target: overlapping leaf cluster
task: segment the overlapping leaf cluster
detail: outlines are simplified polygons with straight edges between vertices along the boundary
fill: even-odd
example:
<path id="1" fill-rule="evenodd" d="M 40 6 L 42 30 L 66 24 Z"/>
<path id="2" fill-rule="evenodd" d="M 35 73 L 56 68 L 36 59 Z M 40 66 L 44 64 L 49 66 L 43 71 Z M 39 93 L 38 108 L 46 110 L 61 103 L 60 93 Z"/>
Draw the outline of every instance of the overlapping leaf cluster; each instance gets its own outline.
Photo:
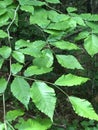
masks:
<path id="1" fill-rule="evenodd" d="M 98 15 L 84 14 L 77 14 L 73 12 L 77 9 L 71 7 L 67 8 L 67 14 L 59 12 L 54 9 L 50 8 L 49 3 L 58 4 L 61 2 L 58 0 L 46 0 L 43 2 L 39 0 L 20 0 L 15 2 L 12 0 L 1 0 L 0 3 L 0 37 L 1 41 L 0 46 L 0 65 L 1 73 L 7 62 L 9 67 L 7 74 L 10 78 L 14 77 L 13 81 L 10 82 L 10 79 L 5 77 L 5 74 L 2 73 L 0 80 L 0 92 L 1 96 L 4 95 L 6 89 L 10 84 L 10 91 L 14 97 L 24 105 L 27 110 L 29 110 L 29 104 L 34 103 L 37 109 L 43 113 L 49 118 L 41 119 L 29 119 L 25 120 L 20 118 L 15 126 L 16 129 L 21 130 L 31 130 L 31 128 L 34 130 L 44 130 L 48 129 L 51 125 L 53 121 L 53 117 L 56 104 L 56 98 L 55 89 L 53 89 L 53 86 L 61 87 L 62 86 L 67 87 L 71 87 L 80 85 L 90 80 L 89 77 L 84 77 L 73 74 L 71 70 L 79 70 L 84 71 L 84 68 L 79 61 L 79 59 L 69 52 L 74 51 L 79 51 L 84 50 L 92 57 L 98 53 L 98 34 L 97 27 Z M 13 35 L 10 38 L 10 26 L 14 26 L 18 29 L 19 15 L 22 13 L 27 13 L 29 22 L 29 26 L 33 29 L 33 25 L 39 29 L 43 35 L 44 39 L 31 40 L 23 40 L 26 38 L 22 37 L 20 39 L 16 38 L 17 40 L 13 43 L 13 39 L 16 39 Z M 79 115 L 86 118 L 93 119 L 98 121 L 98 116 L 95 112 L 91 104 L 87 100 L 72 96 L 68 96 L 68 94 L 66 94 L 75 112 Z M 38 78 L 43 75 L 52 73 L 57 66 L 54 62 L 56 60 L 60 67 L 70 70 L 71 73 L 63 73 L 52 83 L 48 83 L 47 79 L 44 81 Z M 12 130 L 12 127 L 8 124 L 16 120 L 16 118 L 25 115 L 25 112 L 20 109 L 18 110 L 12 110 L 7 112 L 5 120 L 7 121 L 9 129 Z M 67 36 L 71 37 L 76 31 L 80 32 L 73 38 L 68 40 Z M 83 42 L 83 47 L 76 44 L 82 40 Z M 2 123 L 0 126 L 1 130 L 6 126 Z M 30 64 L 27 64 L 29 60 Z M 17 11 L 15 10 L 19 7 Z"/>

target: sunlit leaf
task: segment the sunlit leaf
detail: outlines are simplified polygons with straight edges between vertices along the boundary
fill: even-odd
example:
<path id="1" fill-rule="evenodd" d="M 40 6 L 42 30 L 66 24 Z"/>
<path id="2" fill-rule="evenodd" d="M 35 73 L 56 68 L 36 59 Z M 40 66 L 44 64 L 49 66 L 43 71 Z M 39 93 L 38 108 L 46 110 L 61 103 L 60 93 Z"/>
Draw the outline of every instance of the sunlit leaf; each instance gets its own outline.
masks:
<path id="1" fill-rule="evenodd" d="M 76 113 L 81 116 L 86 118 L 98 121 L 98 116 L 94 110 L 94 109 L 91 104 L 90 102 L 89 102 L 85 99 L 81 99 L 77 97 L 71 96 L 69 96 L 69 99 L 75 112 Z"/>
<path id="2" fill-rule="evenodd" d="M 75 57 L 71 55 L 56 55 L 56 57 L 58 61 L 61 66 L 69 69 L 83 69 L 83 68 Z"/>
<path id="3" fill-rule="evenodd" d="M 23 53 L 22 53 L 18 51 L 13 51 L 12 55 L 14 59 L 15 58 L 18 62 L 23 63 L 24 63 L 25 58 Z"/>
<path id="4" fill-rule="evenodd" d="M 80 85 L 88 81 L 90 79 L 88 78 L 83 77 L 79 76 L 78 76 L 71 74 L 66 74 L 68 75 L 63 75 L 56 80 L 55 83 L 57 85 L 62 86 L 66 86 L 70 87 L 71 86 Z"/>
<path id="5" fill-rule="evenodd" d="M 93 56 L 92 57 L 96 54 L 98 53 L 98 37 L 96 35 L 92 34 L 93 35 L 89 35 L 84 41 L 84 46 L 89 55 Z"/>
<path id="6" fill-rule="evenodd" d="M 24 66 L 18 63 L 13 63 L 15 64 L 11 64 L 11 72 L 14 74 L 16 74 L 21 71 L 22 67 Z"/>
<path id="7" fill-rule="evenodd" d="M 13 81 L 11 85 L 11 91 L 14 96 L 22 103 L 27 107 L 25 108 L 28 108 L 28 104 L 30 99 L 30 87 L 26 80 L 24 80 L 24 79 L 20 77 L 16 77 Z"/>
<path id="8" fill-rule="evenodd" d="M 43 82 L 34 82 L 31 88 L 31 96 L 32 100 L 38 109 L 42 111 L 41 112 L 45 113 L 47 115 L 52 119 L 50 120 L 53 120 L 53 116 L 55 107 L 56 101 L 55 93 L 53 89 Z"/>
<path id="9" fill-rule="evenodd" d="M 11 48 L 7 46 L 2 46 L 0 49 L 0 55 L 5 59 L 6 59 L 10 56 L 11 52 Z"/>
<path id="10" fill-rule="evenodd" d="M 52 69 L 52 68 L 41 67 L 35 66 L 30 66 L 25 70 L 24 75 L 28 77 L 34 75 L 39 75 L 47 73 L 53 70 Z"/>

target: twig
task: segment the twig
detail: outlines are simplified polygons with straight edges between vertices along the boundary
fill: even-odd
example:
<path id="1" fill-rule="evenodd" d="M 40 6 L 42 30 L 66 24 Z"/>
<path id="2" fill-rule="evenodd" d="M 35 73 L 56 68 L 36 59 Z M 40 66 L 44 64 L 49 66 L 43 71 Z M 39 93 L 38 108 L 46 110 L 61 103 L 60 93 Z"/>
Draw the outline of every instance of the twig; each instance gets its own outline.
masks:
<path id="1" fill-rule="evenodd" d="M 10 39 L 11 41 L 10 31 L 9 33 L 10 28 L 14 22 L 16 18 L 17 12 L 19 8 L 19 5 L 18 5 L 15 11 L 14 16 L 14 17 L 8 26 L 7 31 L 8 36 L 8 40 L 10 48 L 11 48 L 11 42 Z M 3 116 L 4 120 L 4 124 L 5 130 L 7 130 L 7 122 L 5 117 L 6 113 L 6 109 L 5 98 L 5 94 L 3 92 L 3 112 L 4 112 Z M 9 75 L 7 81 L 7 86 L 11 77 L 11 61 L 12 63 L 11 58 L 10 56 L 9 62 L 10 70 Z"/>
<path id="2" fill-rule="evenodd" d="M 35 81 L 39 81 L 44 82 L 48 84 L 52 85 L 58 89 L 65 95 L 68 97 L 68 94 L 59 87 L 54 83 L 53 83 L 46 81 L 38 79 L 30 78 L 24 76 L 16 75 L 16 74 L 12 76 L 21 77 L 28 80 Z"/>

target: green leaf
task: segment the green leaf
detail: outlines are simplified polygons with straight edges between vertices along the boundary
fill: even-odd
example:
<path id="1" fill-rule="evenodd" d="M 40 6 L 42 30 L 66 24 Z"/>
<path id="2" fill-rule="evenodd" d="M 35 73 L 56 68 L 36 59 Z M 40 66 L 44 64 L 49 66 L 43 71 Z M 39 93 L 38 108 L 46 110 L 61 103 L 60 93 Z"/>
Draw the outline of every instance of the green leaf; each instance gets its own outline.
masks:
<path id="1" fill-rule="evenodd" d="M 42 55 L 41 56 L 34 59 L 33 62 L 34 65 L 40 67 L 42 67 L 45 68 L 43 67 L 47 68 L 51 67 L 53 63 L 53 55 L 51 51 L 52 50 L 46 49 L 45 48 L 42 52 Z"/>
<path id="2" fill-rule="evenodd" d="M 6 59 L 10 56 L 11 52 L 11 48 L 7 46 L 2 46 L 0 49 L 0 55 L 5 59 Z"/>
<path id="3" fill-rule="evenodd" d="M 98 116 L 95 112 L 91 104 L 91 103 L 84 99 L 81 99 L 77 97 L 71 96 L 69 96 L 69 99 L 75 112 L 76 113 L 81 116 L 86 118 L 98 121 Z"/>
<path id="4" fill-rule="evenodd" d="M 44 0 L 49 3 L 56 4 L 60 3 L 60 1 L 58 0 Z"/>
<path id="5" fill-rule="evenodd" d="M 4 62 L 4 59 L 0 57 L 0 70 Z"/>
<path id="6" fill-rule="evenodd" d="M 39 1 L 37 0 L 38 1 L 34 0 L 30 1 L 32 0 L 19 0 L 20 5 L 31 5 L 38 6 L 42 6 L 46 4 L 47 3 Z"/>
<path id="7" fill-rule="evenodd" d="M 75 38 L 75 41 L 79 41 L 79 40 L 87 38 L 90 33 L 87 31 L 82 31 L 84 32 L 80 32 Z"/>
<path id="8" fill-rule="evenodd" d="M 23 53 L 22 53 L 18 51 L 13 51 L 12 55 L 14 59 L 15 58 L 18 62 L 23 63 L 24 63 L 25 58 Z"/>
<path id="9" fill-rule="evenodd" d="M 59 22 L 68 20 L 70 18 L 69 15 L 61 14 L 60 14 L 53 10 L 49 10 L 51 11 L 48 11 L 48 18 L 53 22 Z"/>
<path id="10" fill-rule="evenodd" d="M 13 0 L 4 0 L 4 2 L 7 6 L 13 3 Z"/>
<path id="11" fill-rule="evenodd" d="M 41 40 L 36 40 L 38 41 L 35 41 L 29 44 L 28 42 L 28 45 L 25 41 L 23 45 L 23 41 L 20 41 L 16 43 L 16 47 L 20 48 L 28 46 L 28 47 L 23 49 L 19 49 L 19 51 L 25 54 L 36 57 L 39 57 L 41 53 L 41 49 L 46 45 L 46 42 Z"/>
<path id="12" fill-rule="evenodd" d="M 65 41 L 61 40 L 63 41 L 50 42 L 50 44 L 60 49 L 65 50 L 76 50 L 80 48 L 76 45 L 70 42 L 66 41 Z"/>
<path id="13" fill-rule="evenodd" d="M 89 55 L 93 57 L 94 55 L 98 53 L 98 37 L 96 35 L 92 34 L 93 35 L 89 35 L 84 41 L 84 46 Z"/>
<path id="14" fill-rule="evenodd" d="M 17 50 L 21 48 L 28 47 L 30 46 L 30 42 L 26 41 L 22 39 L 21 39 L 15 42 L 15 50 Z"/>
<path id="15" fill-rule="evenodd" d="M 82 77 L 71 74 L 66 74 L 68 75 L 63 75 L 56 80 L 55 83 L 57 85 L 62 86 L 66 86 L 70 87 L 71 86 L 80 85 L 88 81 L 90 79 L 88 78 Z"/>
<path id="16" fill-rule="evenodd" d="M 67 10 L 68 13 L 71 13 L 77 11 L 77 8 L 73 7 L 68 7 Z"/>
<path id="17" fill-rule="evenodd" d="M 68 20 L 64 21 L 63 21 L 55 23 L 50 23 L 48 27 L 47 28 L 47 29 L 60 30 L 58 31 L 62 30 L 66 30 L 70 28 L 70 23 L 69 25 L 70 21 Z M 65 25 L 66 25 L 66 26 L 65 27 Z"/>
<path id="18" fill-rule="evenodd" d="M 0 123 L 0 130 L 4 130 L 5 126 L 3 123 Z"/>
<path id="19" fill-rule="evenodd" d="M 39 110 L 47 115 L 52 119 L 50 120 L 53 120 L 53 116 L 55 107 L 56 101 L 55 93 L 53 89 L 43 82 L 37 81 L 38 82 L 34 82 L 31 88 L 31 96 L 32 100 L 36 106 Z"/>
<path id="20" fill-rule="evenodd" d="M 86 26 L 86 25 L 83 19 L 79 16 L 72 17 L 73 19 L 74 20 L 75 20 L 77 24 L 82 26 Z"/>
<path id="21" fill-rule="evenodd" d="M 5 9 L 7 8 L 0 8 L 0 15 L 1 15 L 5 14 L 7 10 Z"/>
<path id="22" fill-rule="evenodd" d="M 2 25 L 7 25 L 8 23 L 9 17 L 8 13 L 6 13 L 0 16 L 0 27 L 4 26 Z"/>
<path id="23" fill-rule="evenodd" d="M 44 68 L 46 67 L 42 68 L 44 67 L 32 66 L 30 66 L 25 70 L 24 75 L 28 77 L 34 75 L 39 75 L 43 74 L 48 73 L 53 70 L 51 69 L 53 68 Z"/>
<path id="24" fill-rule="evenodd" d="M 18 63 L 13 63 L 15 64 L 11 64 L 11 72 L 14 74 L 16 74 L 21 71 L 22 67 L 24 66 Z"/>
<path id="25" fill-rule="evenodd" d="M 4 38 L 8 37 L 8 34 L 2 30 L 0 30 L 0 38 Z"/>
<path id="26" fill-rule="evenodd" d="M 71 55 L 56 55 L 56 57 L 58 61 L 61 66 L 69 69 L 83 69 L 83 68 L 75 57 Z"/>
<path id="27" fill-rule="evenodd" d="M 46 26 L 49 25 L 50 21 L 50 20 L 47 19 L 47 15 L 48 17 L 47 12 L 46 10 L 41 8 L 42 9 L 38 9 L 34 11 L 34 15 L 31 15 L 30 18 L 30 24 L 36 24 L 41 27 L 44 28 L 48 27 Z"/>
<path id="28" fill-rule="evenodd" d="M 51 127 L 52 124 L 50 120 L 48 119 L 29 119 L 26 121 L 22 120 L 20 123 L 16 124 L 15 128 L 19 130 L 32 130 L 30 129 L 35 130 L 46 130 Z"/>
<path id="29" fill-rule="evenodd" d="M 22 103 L 27 107 L 25 108 L 28 108 L 28 104 L 30 99 L 30 87 L 26 80 L 24 80 L 24 79 L 20 77 L 16 77 L 13 81 L 11 85 L 11 91 L 14 96 Z"/>
<path id="30" fill-rule="evenodd" d="M 32 6 L 22 5 L 21 8 L 21 10 L 28 12 L 32 14 L 34 14 L 34 7 Z"/>
<path id="31" fill-rule="evenodd" d="M 9 121 L 13 121 L 18 117 L 24 115 L 24 112 L 20 109 L 18 110 L 11 110 L 7 112 L 6 116 L 6 120 Z"/>
<path id="32" fill-rule="evenodd" d="M 0 93 L 4 93 L 4 91 L 5 91 L 7 86 L 7 82 L 4 78 L 0 78 Z"/>

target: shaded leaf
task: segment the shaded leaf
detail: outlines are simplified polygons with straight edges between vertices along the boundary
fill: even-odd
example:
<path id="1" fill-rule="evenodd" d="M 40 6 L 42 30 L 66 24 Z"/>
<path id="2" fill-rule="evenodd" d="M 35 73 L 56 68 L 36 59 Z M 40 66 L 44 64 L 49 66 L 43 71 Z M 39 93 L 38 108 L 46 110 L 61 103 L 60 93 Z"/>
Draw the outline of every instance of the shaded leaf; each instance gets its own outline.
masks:
<path id="1" fill-rule="evenodd" d="M 3 38 L 8 37 L 8 34 L 2 30 L 0 30 L 0 38 Z"/>
<path id="2" fill-rule="evenodd" d="M 11 85 L 11 91 L 14 96 L 22 103 L 27 107 L 25 108 L 28 108 L 28 104 L 30 99 L 30 87 L 26 80 L 24 80 L 24 79 L 20 77 L 16 77 L 13 81 Z"/>
<path id="3" fill-rule="evenodd" d="M 63 75 L 56 80 L 55 83 L 56 85 L 63 86 L 70 86 L 68 87 L 76 85 L 80 85 L 88 81 L 90 79 L 88 78 L 82 77 L 71 74 L 66 74 L 68 75 Z"/>
<path id="4" fill-rule="evenodd" d="M 51 127 L 52 124 L 50 120 L 48 119 L 29 119 L 26 121 L 23 120 L 19 122 L 21 123 L 16 124 L 15 128 L 17 128 L 19 130 L 32 130 L 30 129 L 35 130 L 46 130 Z"/>
<path id="5" fill-rule="evenodd" d="M 83 68 L 75 57 L 71 55 L 56 55 L 56 57 L 58 61 L 61 66 L 69 69 L 83 69 Z"/>
<path id="6" fill-rule="evenodd" d="M 71 96 L 69 96 L 69 99 L 75 112 L 76 113 L 81 116 L 86 118 L 98 121 L 98 116 L 95 112 L 93 107 L 92 107 L 91 103 L 84 99 L 81 99 L 77 97 Z"/>
<path id="7" fill-rule="evenodd" d="M 4 78 L 0 78 L 0 93 L 4 93 L 4 91 L 5 91 L 7 86 L 7 82 Z"/>
<path id="8" fill-rule="evenodd" d="M 4 62 L 4 59 L 0 57 L 0 70 Z"/>
<path id="9" fill-rule="evenodd" d="M 43 82 L 37 81 L 38 82 L 34 82 L 31 88 L 31 96 L 32 100 L 36 106 L 39 110 L 47 115 L 52 119 L 50 120 L 53 120 L 53 116 L 55 107 L 56 101 L 55 93 L 53 89 Z"/>

